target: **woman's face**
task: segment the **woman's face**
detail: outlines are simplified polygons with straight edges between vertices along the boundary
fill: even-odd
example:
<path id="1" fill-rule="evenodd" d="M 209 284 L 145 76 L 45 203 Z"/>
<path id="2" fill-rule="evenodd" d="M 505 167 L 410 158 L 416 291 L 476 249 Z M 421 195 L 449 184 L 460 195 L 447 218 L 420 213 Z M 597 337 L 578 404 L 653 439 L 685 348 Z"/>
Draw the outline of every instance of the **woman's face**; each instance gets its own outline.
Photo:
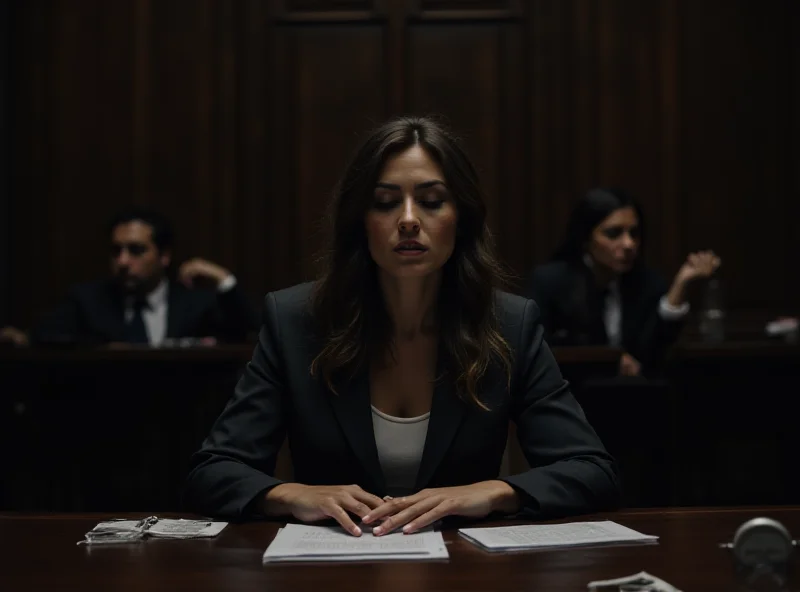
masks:
<path id="1" fill-rule="evenodd" d="M 455 246 L 458 217 L 457 209 L 446 184 L 444 174 L 436 161 L 432 159 L 422 147 L 415 145 L 387 159 L 374 190 L 374 199 L 365 217 L 366 232 L 371 256 L 382 272 L 394 277 L 423 277 L 440 271 L 452 254 Z"/>
<path id="2" fill-rule="evenodd" d="M 600 223 L 592 232 L 587 249 L 595 265 L 605 268 L 617 275 L 625 273 L 632 268 L 637 256 L 640 244 L 640 235 L 639 220 L 634 207 L 624 207 L 613 212 Z"/>

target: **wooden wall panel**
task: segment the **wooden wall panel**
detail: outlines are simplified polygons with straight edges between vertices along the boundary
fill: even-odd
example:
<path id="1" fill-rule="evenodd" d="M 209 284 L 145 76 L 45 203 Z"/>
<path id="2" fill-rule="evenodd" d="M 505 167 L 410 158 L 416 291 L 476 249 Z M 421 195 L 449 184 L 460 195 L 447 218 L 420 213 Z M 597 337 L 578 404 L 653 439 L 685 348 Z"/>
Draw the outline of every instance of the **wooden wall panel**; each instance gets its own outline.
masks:
<path id="1" fill-rule="evenodd" d="M 674 204 L 678 196 L 674 183 L 677 150 L 675 128 L 677 123 L 676 72 L 670 59 L 675 49 L 673 2 L 599 2 L 546 0 L 532 4 L 527 38 L 532 47 L 529 74 L 532 91 L 530 128 L 533 141 L 531 180 L 536 201 L 531 222 L 535 233 L 533 262 L 542 263 L 557 246 L 574 203 L 589 187 L 604 185 L 624 187 L 639 198 L 651 226 L 647 256 L 658 267 L 674 267 L 677 262 L 661 220 L 674 221 L 674 212 L 667 204 Z"/>
<path id="2" fill-rule="evenodd" d="M 276 154 L 272 174 L 276 175 L 275 192 L 269 199 L 290 201 L 294 210 L 292 219 L 271 219 L 268 226 L 285 224 L 291 227 L 291 237 L 283 235 L 288 241 L 271 252 L 270 256 L 287 257 L 287 265 L 284 269 L 290 282 L 313 278 L 315 258 L 323 244 L 324 230 L 321 221 L 335 185 L 358 143 L 362 131 L 377 125 L 386 117 L 385 79 L 382 28 L 377 25 L 336 25 L 325 27 L 286 26 L 278 31 L 280 63 L 274 91 L 282 94 L 279 111 L 282 122 L 276 129 L 284 149 Z"/>
<path id="3" fill-rule="evenodd" d="M 8 84 L 3 84 L 0 88 L 0 150 L 0 327 L 10 322 L 11 298 L 11 277 L 10 260 L 11 246 L 10 227 L 11 223 L 10 172 L 12 165 L 11 124 L 13 117 L 11 110 L 12 101 Z M 10 59 L 11 35 L 11 24 L 13 20 L 13 7 L 8 3 L 0 5 L 0 41 L 3 45 L 0 49 L 0 80 L 7 81 L 11 75 Z"/>
<path id="4" fill-rule="evenodd" d="M 468 153 L 477 166 L 487 198 L 488 216 L 491 228 L 504 228 L 507 221 L 525 217 L 519 210 L 527 201 L 514 198 L 523 196 L 521 161 L 514 158 L 521 153 L 523 140 L 516 118 L 521 114 L 515 103 L 509 104 L 504 100 L 508 96 L 518 94 L 522 85 L 516 76 L 514 55 L 510 55 L 513 24 L 443 25 L 418 24 L 410 27 L 409 36 L 408 83 L 408 108 L 410 112 L 442 116 L 463 140 Z M 507 257 L 515 257 L 516 234 L 504 233 L 498 237 L 499 246 Z M 505 206 L 511 203 L 517 206 L 512 212 Z"/>
<path id="5" fill-rule="evenodd" d="M 710 246 L 721 252 L 733 310 L 766 316 L 800 307 L 800 274 L 794 272 L 796 221 L 800 215 L 800 93 L 800 10 L 793 0 L 735 1 L 639 0 L 328 0 L 182 0 L 58 1 L 32 0 L 18 5 L 13 14 L 14 154 L 10 269 L 12 321 L 25 326 L 60 298 L 71 283 L 103 274 L 107 265 L 104 222 L 119 206 L 130 201 L 157 205 L 176 220 L 179 258 L 200 254 L 231 267 L 253 298 L 312 276 L 324 204 L 361 134 L 388 115 L 416 111 L 441 113 L 462 134 L 482 173 L 490 200 L 491 221 L 503 257 L 522 278 L 555 248 L 574 200 L 591 185 L 621 184 L 642 199 L 649 222 L 648 261 L 670 277 L 691 248 Z"/>
<path id="6" fill-rule="evenodd" d="M 730 308 L 748 310 L 797 306 L 797 293 L 792 294 L 790 283 L 797 274 L 796 219 L 791 214 L 792 178 L 798 164 L 791 149 L 797 138 L 788 122 L 799 107 L 792 99 L 791 48 L 798 40 L 789 36 L 789 2 L 748 3 L 716 0 L 684 5 L 682 60 L 682 160 L 684 199 L 682 220 L 688 249 L 714 247 L 725 259 L 723 276 Z"/>
<path id="7" fill-rule="evenodd" d="M 13 317 L 26 322 L 53 303 L 53 292 L 62 293 L 70 283 L 94 277 L 107 269 L 107 239 L 102 228 L 114 204 L 129 199 L 133 176 L 130 150 L 132 103 L 129 13 L 126 8 L 95 0 L 76 5 L 68 2 L 36 3 L 18 7 L 14 54 L 17 59 L 14 89 L 16 118 L 15 143 L 18 148 L 18 164 L 14 173 L 14 220 L 12 229 Z"/>

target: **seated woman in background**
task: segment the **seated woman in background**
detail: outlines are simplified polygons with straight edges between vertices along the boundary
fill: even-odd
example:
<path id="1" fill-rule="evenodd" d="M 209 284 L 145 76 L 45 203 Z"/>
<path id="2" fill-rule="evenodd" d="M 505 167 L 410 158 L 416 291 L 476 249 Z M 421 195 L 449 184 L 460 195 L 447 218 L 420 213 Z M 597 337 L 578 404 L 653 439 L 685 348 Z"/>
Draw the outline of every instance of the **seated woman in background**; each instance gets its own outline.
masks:
<path id="1" fill-rule="evenodd" d="M 359 519 L 378 536 L 399 528 L 411 533 L 449 515 L 479 518 L 494 513 L 524 513 L 540 518 L 581 514 L 615 507 L 620 499 L 615 465 L 570 392 L 544 339 L 534 303 L 496 289 L 499 273 L 475 168 L 451 135 L 430 119 L 410 117 L 391 120 L 369 136 L 347 169 L 334 200 L 331 217 L 333 233 L 327 268 L 319 281 L 267 294 L 260 339 L 232 398 L 193 459 L 186 490 L 188 506 L 203 514 L 235 519 L 290 515 L 303 522 L 334 518 L 350 533 L 360 536 Z M 532 469 L 503 479 L 498 477 L 511 419 L 516 422 L 519 441 Z M 296 482 L 282 482 L 274 477 L 276 458 L 287 432 Z"/>
<path id="2" fill-rule="evenodd" d="M 711 250 L 690 254 L 669 286 L 656 272 L 646 267 L 641 259 L 641 249 L 644 238 L 644 219 L 639 205 L 622 190 L 591 189 L 577 205 L 569 220 L 565 240 L 551 262 L 534 269 L 526 294 L 538 304 L 547 342 L 553 345 L 609 345 L 622 348 L 624 352 L 620 361 L 620 374 L 639 375 L 657 367 L 667 349 L 676 339 L 689 308 L 685 295 L 688 284 L 697 279 L 710 277 L 720 265 L 720 259 Z"/>

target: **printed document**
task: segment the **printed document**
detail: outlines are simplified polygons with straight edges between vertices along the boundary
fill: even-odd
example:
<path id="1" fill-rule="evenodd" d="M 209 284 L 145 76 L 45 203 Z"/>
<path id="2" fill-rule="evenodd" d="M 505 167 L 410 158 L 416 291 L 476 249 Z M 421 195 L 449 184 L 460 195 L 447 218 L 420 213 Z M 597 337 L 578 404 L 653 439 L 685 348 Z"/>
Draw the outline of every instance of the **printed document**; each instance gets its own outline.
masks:
<path id="1" fill-rule="evenodd" d="M 337 527 L 310 526 L 295 524 L 289 524 L 280 530 L 263 555 L 263 562 L 294 561 L 377 561 L 400 560 L 441 560 L 449 557 L 441 532 L 429 530 L 408 535 L 398 532 L 378 537 L 373 535 L 366 529 L 360 537 L 356 537 Z"/>
<path id="2" fill-rule="evenodd" d="M 611 521 L 599 521 L 595 522 L 579 522 L 560 524 L 536 525 L 519 525 L 504 527 L 470 528 L 459 529 L 459 534 L 472 543 L 491 551 L 507 551 L 537 549 L 547 549 L 591 545 L 634 543 L 656 543 L 659 537 L 641 533 Z"/>

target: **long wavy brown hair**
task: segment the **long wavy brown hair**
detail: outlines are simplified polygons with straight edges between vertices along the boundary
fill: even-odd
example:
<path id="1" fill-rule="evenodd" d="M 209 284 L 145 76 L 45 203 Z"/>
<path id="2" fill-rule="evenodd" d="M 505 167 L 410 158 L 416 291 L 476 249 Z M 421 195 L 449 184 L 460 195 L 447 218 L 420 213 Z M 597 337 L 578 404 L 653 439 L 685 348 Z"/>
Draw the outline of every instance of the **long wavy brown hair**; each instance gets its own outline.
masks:
<path id="1" fill-rule="evenodd" d="M 442 124 L 428 117 L 399 117 L 390 120 L 373 131 L 359 148 L 336 189 L 328 217 L 330 236 L 328 248 L 323 254 L 323 271 L 313 294 L 313 312 L 324 345 L 311 366 L 312 375 L 320 375 L 335 394 L 335 383 L 342 378 L 351 378 L 378 356 L 391 352 L 393 329 L 378 282 L 377 267 L 369 253 L 364 218 L 373 204 L 376 183 L 388 158 L 418 143 L 440 166 L 458 212 L 457 237 L 454 252 L 443 268 L 436 312 L 439 326 L 440 354 L 444 356 L 444 371 L 454 377 L 458 395 L 486 410 L 478 395 L 479 383 L 493 362 L 502 365 L 509 385 L 511 373 L 511 349 L 498 330 L 494 302 L 494 290 L 503 285 L 507 275 L 495 254 L 492 237 L 486 222 L 486 209 L 476 170 L 457 140 Z"/>

